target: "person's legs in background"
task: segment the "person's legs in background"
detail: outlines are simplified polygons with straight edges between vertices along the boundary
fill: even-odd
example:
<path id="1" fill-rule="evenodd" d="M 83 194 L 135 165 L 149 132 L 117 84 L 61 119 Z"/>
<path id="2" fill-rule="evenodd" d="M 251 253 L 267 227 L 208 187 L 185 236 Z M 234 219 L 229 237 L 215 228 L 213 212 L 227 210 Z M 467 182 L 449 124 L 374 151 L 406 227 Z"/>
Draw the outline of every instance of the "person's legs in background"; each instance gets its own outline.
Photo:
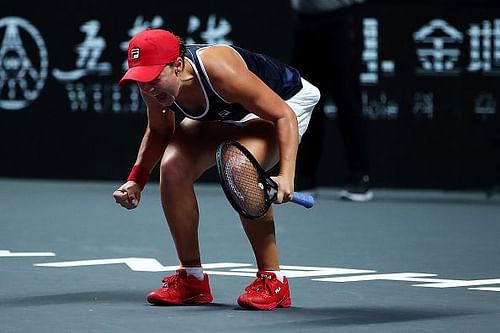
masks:
<path id="1" fill-rule="evenodd" d="M 360 81 L 362 42 L 361 22 L 354 7 L 348 7 L 336 11 L 331 35 L 334 48 L 331 53 L 334 57 L 333 65 L 334 75 L 332 94 L 337 106 L 337 121 L 345 149 L 348 173 L 345 187 L 339 193 L 340 198 L 356 201 L 368 201 L 374 197 L 370 187 L 368 149 L 365 122 L 362 110 L 362 96 Z"/>
<path id="2" fill-rule="evenodd" d="M 303 76 L 321 89 L 322 97 L 312 116 L 308 131 L 304 136 L 300 145 L 297 164 L 296 191 L 302 191 L 313 192 L 318 185 L 317 175 L 324 143 L 324 127 L 326 118 L 323 109 L 328 97 L 333 99 L 337 107 L 337 121 L 345 149 L 348 172 L 346 185 L 339 193 L 339 197 L 356 201 L 366 201 L 372 198 L 373 194 L 370 190 L 370 183 L 368 165 L 366 131 L 362 111 L 359 75 L 361 68 L 361 53 L 362 45 L 361 26 L 357 13 L 350 8 L 345 8 L 332 12 L 315 15 L 296 15 L 295 34 L 292 64 L 299 69 Z"/>
<path id="3" fill-rule="evenodd" d="M 292 65 L 298 69 L 303 77 L 320 89 L 322 95 L 312 114 L 309 124 L 308 129 L 302 138 L 297 157 L 295 191 L 314 191 L 317 186 L 317 173 L 322 153 L 324 141 L 324 124 L 325 116 L 323 112 L 326 91 L 324 77 L 322 70 L 329 71 L 329 64 L 326 58 L 323 49 L 323 45 L 325 41 L 325 33 L 328 29 L 324 20 L 318 20 L 317 15 L 297 15 L 293 18 L 295 19 L 294 30 L 294 41 L 292 55 Z"/>

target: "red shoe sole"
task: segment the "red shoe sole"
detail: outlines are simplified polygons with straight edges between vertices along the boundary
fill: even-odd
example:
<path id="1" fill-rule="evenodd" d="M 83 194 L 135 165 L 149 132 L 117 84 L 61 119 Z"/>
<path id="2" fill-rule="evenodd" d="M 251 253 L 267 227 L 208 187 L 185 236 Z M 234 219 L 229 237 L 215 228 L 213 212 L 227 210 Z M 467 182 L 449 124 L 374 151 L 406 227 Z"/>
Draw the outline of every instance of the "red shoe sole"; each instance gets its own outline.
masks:
<path id="1" fill-rule="evenodd" d="M 291 307 L 292 302 L 290 297 L 287 297 L 276 303 L 263 304 L 253 303 L 248 302 L 238 299 L 238 303 L 241 307 L 249 309 L 253 309 L 269 311 L 275 310 L 277 308 L 287 308 Z"/>
<path id="2" fill-rule="evenodd" d="M 201 294 L 194 296 L 194 297 L 183 300 L 167 300 L 147 297 L 147 301 L 150 303 L 154 305 L 166 305 L 164 306 L 172 305 L 195 304 L 207 304 L 212 302 L 214 297 L 210 294 Z"/>
<path id="3" fill-rule="evenodd" d="M 213 300 L 213 296 L 210 294 L 202 294 L 198 295 L 185 301 L 184 303 L 188 304 L 204 304 L 211 303 Z"/>

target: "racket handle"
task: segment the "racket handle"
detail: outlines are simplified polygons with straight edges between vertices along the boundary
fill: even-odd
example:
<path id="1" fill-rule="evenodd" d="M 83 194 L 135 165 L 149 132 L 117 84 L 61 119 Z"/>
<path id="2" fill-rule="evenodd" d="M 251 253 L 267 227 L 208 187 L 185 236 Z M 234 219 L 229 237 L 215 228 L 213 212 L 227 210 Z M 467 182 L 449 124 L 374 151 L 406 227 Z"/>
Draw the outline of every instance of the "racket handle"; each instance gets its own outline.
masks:
<path id="1" fill-rule="evenodd" d="M 298 192 L 294 192 L 293 196 L 291 200 L 294 203 L 301 205 L 306 208 L 310 208 L 314 206 L 314 197 L 311 195 Z"/>

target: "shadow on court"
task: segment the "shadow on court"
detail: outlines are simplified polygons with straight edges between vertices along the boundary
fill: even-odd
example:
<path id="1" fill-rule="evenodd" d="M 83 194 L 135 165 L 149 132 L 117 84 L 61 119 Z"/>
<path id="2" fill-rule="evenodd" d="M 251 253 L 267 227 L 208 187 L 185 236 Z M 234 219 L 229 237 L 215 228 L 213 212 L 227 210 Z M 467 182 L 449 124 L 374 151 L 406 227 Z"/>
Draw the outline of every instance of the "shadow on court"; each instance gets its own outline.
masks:
<path id="1" fill-rule="evenodd" d="M 288 311 L 283 311 L 280 315 L 290 317 L 294 321 L 283 326 L 291 328 L 302 327 L 333 327 L 338 326 L 361 325 L 406 322 L 453 317 L 476 314 L 472 312 L 448 311 L 416 308 L 403 308 L 377 307 L 373 306 L 371 307 L 335 307 L 313 308 L 293 308 Z M 266 325 L 257 327 L 265 329 Z"/>
<path id="2" fill-rule="evenodd" d="M 145 291 L 116 290 L 111 291 L 98 291 L 80 292 L 42 295 L 23 297 L 4 299 L 0 300 L 0 307 L 16 307 L 35 306 L 58 305 L 86 303 L 129 303 L 138 304 L 145 301 L 144 300 Z"/>
<path id="3" fill-rule="evenodd" d="M 114 304 L 129 303 L 137 305 L 143 303 L 142 307 L 154 308 L 158 311 L 172 312 L 183 311 L 187 316 L 190 311 L 193 315 L 205 312 L 222 312 L 229 313 L 233 311 L 238 312 L 256 313 L 279 317 L 290 322 L 280 324 L 281 328 L 315 327 L 359 325 L 405 322 L 480 314 L 476 311 L 459 311 L 436 309 L 423 309 L 418 307 L 394 308 L 385 306 L 353 307 L 325 307 L 309 308 L 293 307 L 289 309 L 279 309 L 273 312 L 265 312 L 243 309 L 234 304 L 214 303 L 202 306 L 196 305 L 170 306 L 151 306 L 144 301 L 144 291 L 119 290 L 110 291 L 95 291 L 42 295 L 4 299 L 0 300 L 0 307 L 33 307 L 53 305 L 86 304 L 90 306 L 102 304 Z M 275 324 L 266 324 L 260 325 L 256 323 L 252 327 L 256 329 L 265 329 L 271 327 Z"/>

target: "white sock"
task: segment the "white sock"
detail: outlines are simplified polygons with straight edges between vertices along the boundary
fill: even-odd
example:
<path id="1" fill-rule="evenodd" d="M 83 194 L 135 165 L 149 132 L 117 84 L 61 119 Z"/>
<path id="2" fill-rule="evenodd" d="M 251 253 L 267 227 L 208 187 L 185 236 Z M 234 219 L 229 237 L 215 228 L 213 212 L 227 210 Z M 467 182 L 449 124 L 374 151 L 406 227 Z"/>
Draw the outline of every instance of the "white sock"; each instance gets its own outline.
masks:
<path id="1" fill-rule="evenodd" d="M 277 279 L 282 283 L 284 282 L 284 274 L 280 271 L 267 271 L 270 272 L 274 273 Z"/>
<path id="2" fill-rule="evenodd" d="M 203 267 L 185 267 L 184 268 L 186 271 L 187 275 L 189 275 L 193 276 L 199 280 L 199 281 L 203 281 L 204 279 Z"/>

